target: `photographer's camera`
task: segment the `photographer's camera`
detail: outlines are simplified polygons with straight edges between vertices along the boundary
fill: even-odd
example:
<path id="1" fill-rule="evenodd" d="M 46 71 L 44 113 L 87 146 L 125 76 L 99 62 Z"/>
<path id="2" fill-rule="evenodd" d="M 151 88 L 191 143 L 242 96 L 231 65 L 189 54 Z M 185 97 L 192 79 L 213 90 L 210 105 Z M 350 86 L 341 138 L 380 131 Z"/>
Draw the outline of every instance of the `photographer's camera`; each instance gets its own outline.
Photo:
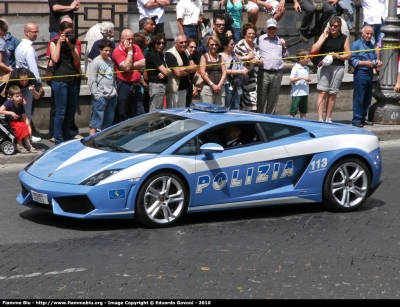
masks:
<path id="1" fill-rule="evenodd" d="M 75 34 L 70 33 L 66 33 L 66 38 L 68 38 L 69 42 L 72 44 L 76 44 L 76 40 L 77 40 L 74 35 Z"/>

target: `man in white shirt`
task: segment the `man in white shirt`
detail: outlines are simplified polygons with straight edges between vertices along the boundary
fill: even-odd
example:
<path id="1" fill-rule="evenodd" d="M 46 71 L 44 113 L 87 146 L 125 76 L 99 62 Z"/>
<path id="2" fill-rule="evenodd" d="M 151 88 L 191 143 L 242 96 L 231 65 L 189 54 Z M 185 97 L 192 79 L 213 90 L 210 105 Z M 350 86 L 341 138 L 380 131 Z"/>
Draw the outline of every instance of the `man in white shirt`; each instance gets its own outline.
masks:
<path id="1" fill-rule="evenodd" d="M 26 68 L 30 70 L 35 76 L 38 82 L 39 86 L 39 92 L 42 96 L 44 94 L 44 90 L 42 86 L 38 69 L 38 57 L 34 48 L 32 45 L 37 38 L 39 34 L 38 26 L 34 22 L 30 22 L 25 25 L 24 29 L 25 37 L 21 39 L 21 41 L 15 51 L 16 68 Z M 23 90 L 23 95 L 26 101 L 25 109 L 27 110 L 27 116 L 31 122 L 31 112 L 34 98 L 31 92 L 27 89 L 28 90 Z M 32 136 L 31 142 L 38 142 L 42 139 L 39 137 Z"/>
<path id="2" fill-rule="evenodd" d="M 164 33 L 164 24 L 165 12 L 164 7 L 170 4 L 170 0 L 137 0 L 138 7 L 140 15 L 140 19 L 146 17 L 150 18 L 155 17 L 157 18 L 153 19 L 156 26 L 155 31 L 154 29 L 154 34 L 159 33 Z"/>
<path id="3" fill-rule="evenodd" d="M 204 20 L 199 16 L 203 14 L 202 2 L 199 0 L 180 0 L 176 7 L 178 26 L 180 34 L 184 34 L 188 38 L 192 38 L 198 40 L 198 25 Z"/>
<path id="4" fill-rule="evenodd" d="M 385 25 L 385 20 L 388 15 L 388 0 L 362 0 L 361 3 L 363 11 L 364 19 L 363 26 L 369 25 L 374 29 L 374 33 L 373 37 L 371 41 L 374 45 L 377 45 L 381 47 L 381 42 L 384 35 L 381 31 L 381 27 Z"/>

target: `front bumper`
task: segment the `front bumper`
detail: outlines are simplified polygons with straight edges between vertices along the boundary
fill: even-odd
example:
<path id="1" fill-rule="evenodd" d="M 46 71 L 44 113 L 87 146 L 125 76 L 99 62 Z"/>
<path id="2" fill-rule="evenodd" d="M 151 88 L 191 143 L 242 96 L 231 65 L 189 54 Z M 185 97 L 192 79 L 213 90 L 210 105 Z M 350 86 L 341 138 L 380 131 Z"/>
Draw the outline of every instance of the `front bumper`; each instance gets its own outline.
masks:
<path id="1" fill-rule="evenodd" d="M 85 219 L 128 219 L 134 217 L 134 213 L 136 194 L 136 188 L 135 183 L 128 180 L 97 186 L 73 185 L 42 180 L 34 176 L 24 170 L 19 174 L 19 178 L 22 188 L 22 192 L 18 195 L 16 199 L 19 204 L 35 209 L 44 211 L 63 216 Z M 48 204 L 38 202 L 33 199 L 32 191 L 41 194 L 45 194 Z"/>

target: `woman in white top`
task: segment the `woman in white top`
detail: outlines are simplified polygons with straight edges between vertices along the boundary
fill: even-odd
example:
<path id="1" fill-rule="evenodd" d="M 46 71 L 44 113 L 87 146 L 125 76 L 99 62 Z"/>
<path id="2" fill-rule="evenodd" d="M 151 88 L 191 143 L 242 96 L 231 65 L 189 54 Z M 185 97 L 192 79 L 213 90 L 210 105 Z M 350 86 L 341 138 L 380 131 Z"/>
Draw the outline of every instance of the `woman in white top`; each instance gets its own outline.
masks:
<path id="1" fill-rule="evenodd" d="M 227 77 L 224 84 L 226 96 L 225 97 L 225 102 L 226 106 L 230 106 L 230 110 L 236 110 L 240 109 L 240 99 L 242 91 L 241 88 L 235 88 L 231 78 L 235 75 L 247 75 L 248 71 L 245 67 L 239 70 L 234 70 L 232 61 L 241 61 L 237 57 L 233 51 L 235 46 L 234 39 L 231 37 L 221 37 L 221 43 L 224 50 L 220 54 L 225 62 Z"/>

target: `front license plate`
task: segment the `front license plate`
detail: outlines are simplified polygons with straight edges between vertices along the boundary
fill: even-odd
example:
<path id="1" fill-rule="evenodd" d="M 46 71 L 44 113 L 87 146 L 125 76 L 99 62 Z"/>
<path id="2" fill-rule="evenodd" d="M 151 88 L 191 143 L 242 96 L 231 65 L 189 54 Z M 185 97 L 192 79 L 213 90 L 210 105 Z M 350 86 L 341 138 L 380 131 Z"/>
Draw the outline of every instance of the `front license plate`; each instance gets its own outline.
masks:
<path id="1" fill-rule="evenodd" d="M 32 190 L 31 191 L 32 199 L 36 202 L 44 204 L 49 204 L 48 198 L 47 194 L 38 193 Z"/>

